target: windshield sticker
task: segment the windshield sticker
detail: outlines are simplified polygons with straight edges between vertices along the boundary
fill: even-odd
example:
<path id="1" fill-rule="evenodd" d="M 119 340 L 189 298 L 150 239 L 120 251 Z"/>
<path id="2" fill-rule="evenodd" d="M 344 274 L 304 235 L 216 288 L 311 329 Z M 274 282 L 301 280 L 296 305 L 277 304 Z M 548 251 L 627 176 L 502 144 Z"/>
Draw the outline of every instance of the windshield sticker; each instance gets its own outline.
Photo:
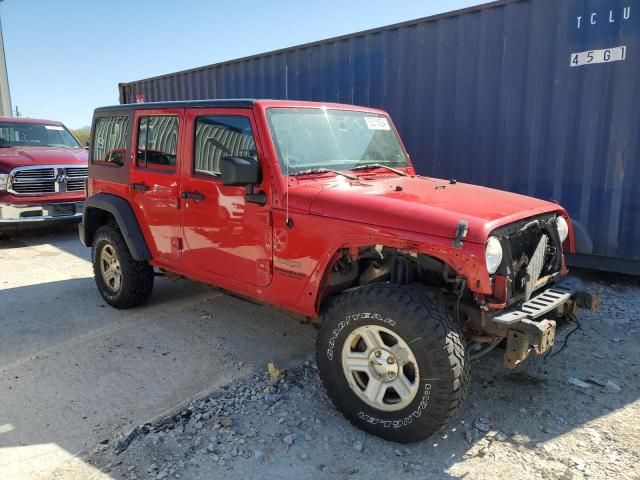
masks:
<path id="1" fill-rule="evenodd" d="M 104 147 L 104 139 L 101 137 L 97 137 L 96 140 L 96 148 L 101 149 L 105 148 Z"/>
<path id="2" fill-rule="evenodd" d="M 367 127 L 371 130 L 390 130 L 390 125 L 385 117 L 364 117 L 367 124 Z"/>
<path id="3" fill-rule="evenodd" d="M 63 131 L 64 129 L 63 127 L 54 125 L 45 125 L 45 128 L 48 130 Z"/>

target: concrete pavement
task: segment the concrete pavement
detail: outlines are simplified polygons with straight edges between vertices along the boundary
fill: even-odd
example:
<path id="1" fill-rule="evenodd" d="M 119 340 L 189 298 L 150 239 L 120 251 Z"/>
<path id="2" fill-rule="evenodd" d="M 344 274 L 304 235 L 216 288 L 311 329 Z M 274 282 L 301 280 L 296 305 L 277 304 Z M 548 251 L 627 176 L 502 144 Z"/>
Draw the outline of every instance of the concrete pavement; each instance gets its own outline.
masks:
<path id="1" fill-rule="evenodd" d="M 85 464 L 78 458 L 96 443 L 113 440 L 111 432 L 144 422 L 188 398 L 221 385 L 254 368 L 263 369 L 270 360 L 285 365 L 313 351 L 314 329 L 299 324 L 282 314 L 222 294 L 207 286 L 185 281 L 173 282 L 159 277 L 149 306 L 120 312 L 103 303 L 94 285 L 88 250 L 79 243 L 75 227 L 66 227 L 28 232 L 0 240 L 0 436 L 0 479 L 49 478 L 52 471 L 71 468 L 80 476 L 100 478 L 99 468 Z"/>

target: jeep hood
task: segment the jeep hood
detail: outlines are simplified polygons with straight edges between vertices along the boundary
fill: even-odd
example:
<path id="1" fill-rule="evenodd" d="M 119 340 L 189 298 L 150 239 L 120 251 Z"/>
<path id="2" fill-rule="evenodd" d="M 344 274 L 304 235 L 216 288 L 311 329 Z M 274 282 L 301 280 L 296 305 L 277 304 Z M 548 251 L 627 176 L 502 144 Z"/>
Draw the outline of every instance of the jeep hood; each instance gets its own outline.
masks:
<path id="1" fill-rule="evenodd" d="M 459 221 L 466 220 L 469 224 L 467 241 L 484 243 L 491 231 L 500 226 L 525 218 L 553 211 L 562 212 L 562 208 L 553 203 L 521 195 L 474 185 L 416 176 L 407 177 L 363 179 L 357 182 L 351 182 L 343 177 L 330 178 L 328 182 L 314 182 L 299 184 L 293 191 L 299 188 L 316 190 L 316 195 L 303 194 L 309 201 L 309 213 L 316 215 L 396 229 L 453 238 Z"/>
<path id="2" fill-rule="evenodd" d="M 7 173 L 16 167 L 28 166 L 63 165 L 87 165 L 88 159 L 88 155 L 86 150 L 82 148 L 52 147 L 32 147 L 23 146 L 19 147 L 0 148 L 0 173 Z"/>

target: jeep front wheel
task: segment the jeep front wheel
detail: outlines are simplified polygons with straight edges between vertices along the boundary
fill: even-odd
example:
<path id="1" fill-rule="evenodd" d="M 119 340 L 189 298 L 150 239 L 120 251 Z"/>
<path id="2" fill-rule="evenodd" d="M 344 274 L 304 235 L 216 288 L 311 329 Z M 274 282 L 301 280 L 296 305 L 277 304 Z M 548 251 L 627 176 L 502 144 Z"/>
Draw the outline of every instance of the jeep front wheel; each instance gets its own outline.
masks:
<path id="1" fill-rule="evenodd" d="M 428 437 L 438 431 L 456 412 L 464 400 L 468 389 L 470 374 L 469 363 L 461 331 L 444 310 L 436 306 L 420 287 L 389 284 L 376 284 L 348 292 L 331 299 L 321 318 L 321 326 L 317 341 L 317 361 L 320 374 L 329 396 L 335 405 L 351 423 L 375 435 L 397 442 L 414 442 Z"/>
<path id="2" fill-rule="evenodd" d="M 151 295 L 153 289 L 154 275 L 153 269 L 148 263 L 134 260 L 118 228 L 112 225 L 104 225 L 97 230 L 92 245 L 92 259 L 95 281 L 101 295 L 107 303 L 114 307 L 123 309 L 138 306 L 147 302 Z"/>

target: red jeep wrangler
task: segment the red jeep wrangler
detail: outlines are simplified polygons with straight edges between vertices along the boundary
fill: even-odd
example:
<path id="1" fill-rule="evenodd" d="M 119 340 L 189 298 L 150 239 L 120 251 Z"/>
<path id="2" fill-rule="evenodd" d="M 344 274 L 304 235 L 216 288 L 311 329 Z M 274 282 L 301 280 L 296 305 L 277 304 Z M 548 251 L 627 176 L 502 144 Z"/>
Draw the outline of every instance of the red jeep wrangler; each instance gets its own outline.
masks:
<path id="1" fill-rule="evenodd" d="M 0 118 L 0 229 L 28 224 L 66 220 L 80 220 L 82 216 L 87 174 L 87 152 L 60 122 L 22 118 Z"/>
<path id="2" fill-rule="evenodd" d="M 506 341 L 505 366 L 514 368 L 531 353 L 543 354 L 553 346 L 557 323 L 573 320 L 578 302 L 587 305 L 594 297 L 578 293 L 579 283 L 566 277 L 563 249 L 573 249 L 573 232 L 566 212 L 556 204 L 498 190 L 417 175 L 390 119 L 384 111 L 353 106 L 292 101 L 213 100 L 123 105 L 96 109 L 93 122 L 87 202 L 79 233 L 84 245 L 91 247 L 96 284 L 106 302 L 121 309 L 146 303 L 152 292 L 155 270 L 200 281 L 297 313 L 319 327 L 317 359 L 321 377 L 334 404 L 352 423 L 376 435 L 400 442 L 417 441 L 434 433 L 448 421 L 463 402 L 469 385 L 470 361 Z"/>

